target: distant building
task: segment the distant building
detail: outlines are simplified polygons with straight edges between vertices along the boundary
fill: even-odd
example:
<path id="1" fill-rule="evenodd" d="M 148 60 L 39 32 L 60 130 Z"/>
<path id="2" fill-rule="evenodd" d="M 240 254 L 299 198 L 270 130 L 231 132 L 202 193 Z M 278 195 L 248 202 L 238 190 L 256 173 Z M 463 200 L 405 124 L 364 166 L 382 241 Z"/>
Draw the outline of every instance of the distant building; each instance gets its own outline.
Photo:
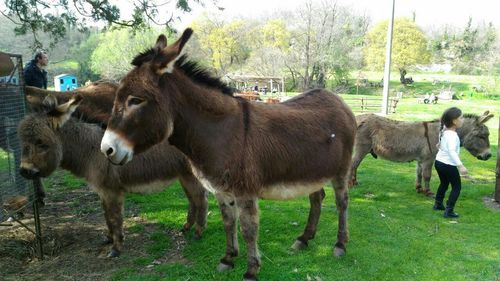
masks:
<path id="1" fill-rule="evenodd" d="M 54 77 L 54 86 L 56 91 L 69 91 L 78 88 L 76 75 L 75 76 L 68 74 L 61 74 Z"/>

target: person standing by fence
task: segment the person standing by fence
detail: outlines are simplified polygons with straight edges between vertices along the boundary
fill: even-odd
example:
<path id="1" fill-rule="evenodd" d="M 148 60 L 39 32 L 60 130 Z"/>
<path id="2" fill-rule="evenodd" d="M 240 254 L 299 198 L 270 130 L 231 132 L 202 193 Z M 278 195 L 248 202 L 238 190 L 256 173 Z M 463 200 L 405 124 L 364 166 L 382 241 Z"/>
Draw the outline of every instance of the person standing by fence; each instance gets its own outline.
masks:
<path id="1" fill-rule="evenodd" d="M 434 210 L 445 210 L 444 215 L 445 218 L 455 218 L 460 215 L 454 212 L 454 207 L 460 194 L 461 186 L 461 182 L 460 175 L 467 177 L 469 173 L 459 158 L 460 146 L 460 140 L 455 130 L 461 127 L 464 121 L 461 110 L 455 107 L 451 107 L 444 112 L 441 118 L 441 126 L 440 139 L 437 145 L 439 149 L 436 158 L 435 167 L 440 179 L 440 184 L 435 199 Z M 446 206 L 443 205 L 445 194 L 450 183 L 452 187 Z"/>
<path id="2" fill-rule="evenodd" d="M 42 51 L 37 51 L 34 56 L 34 57 L 26 66 L 24 70 L 25 82 L 26 86 L 32 86 L 44 89 L 47 89 L 47 72 L 45 68 L 48 64 L 48 57 L 46 53 Z"/>

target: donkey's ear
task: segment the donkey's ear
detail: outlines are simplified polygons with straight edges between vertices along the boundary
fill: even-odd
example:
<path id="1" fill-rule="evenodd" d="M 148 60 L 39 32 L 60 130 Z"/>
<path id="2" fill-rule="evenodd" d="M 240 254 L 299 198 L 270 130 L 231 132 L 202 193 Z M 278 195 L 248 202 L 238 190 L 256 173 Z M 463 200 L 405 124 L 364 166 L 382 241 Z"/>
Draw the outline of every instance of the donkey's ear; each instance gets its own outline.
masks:
<path id="1" fill-rule="evenodd" d="M 73 97 L 67 102 L 58 106 L 57 105 L 57 110 L 62 113 L 64 114 L 69 112 L 69 114 L 72 114 L 78 106 L 82 100 L 84 98 L 79 94 L 75 94 L 75 96 Z"/>
<path id="2" fill-rule="evenodd" d="M 154 48 L 160 49 L 160 50 L 164 49 L 167 45 L 167 39 L 165 35 L 161 34 L 158 38 L 156 44 Z"/>
<path id="3" fill-rule="evenodd" d="M 57 106 L 49 115 L 53 116 L 52 117 L 52 125 L 55 129 L 59 128 L 65 124 L 70 118 L 72 114 L 78 106 L 82 100 L 83 99 L 81 95 L 77 94 L 73 97 L 67 102 L 63 104 Z"/>
<path id="4" fill-rule="evenodd" d="M 495 116 L 493 114 L 489 114 L 489 111 L 486 111 L 483 115 L 479 117 L 478 121 L 481 125 L 482 124 L 486 122 L 491 119 L 491 118 Z"/>
<path id="5" fill-rule="evenodd" d="M 43 108 L 47 111 L 49 111 L 53 110 L 58 106 L 58 102 L 56 97 L 54 95 L 50 94 L 48 94 L 44 99 L 42 103 Z"/>
<path id="6" fill-rule="evenodd" d="M 174 65 L 177 60 L 181 57 L 182 51 L 185 45 L 190 38 L 194 31 L 190 28 L 187 28 L 183 33 L 181 37 L 173 44 L 164 48 L 163 48 L 162 52 L 165 59 L 159 66 L 157 70 L 157 74 L 169 73 L 173 72 Z M 160 38 L 157 39 L 160 41 Z M 166 37 L 165 42 L 166 44 Z M 158 41 L 157 44 L 158 47 Z"/>

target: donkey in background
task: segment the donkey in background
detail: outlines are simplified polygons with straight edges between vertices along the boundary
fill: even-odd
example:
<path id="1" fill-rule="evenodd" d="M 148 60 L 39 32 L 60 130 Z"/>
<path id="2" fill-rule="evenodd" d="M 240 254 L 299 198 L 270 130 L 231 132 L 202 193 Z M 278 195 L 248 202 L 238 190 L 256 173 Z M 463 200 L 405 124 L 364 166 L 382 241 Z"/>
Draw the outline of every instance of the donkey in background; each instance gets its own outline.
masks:
<path id="1" fill-rule="evenodd" d="M 440 132 L 440 121 L 420 122 L 410 122 L 393 120 L 373 114 L 363 114 L 356 117 L 358 128 L 355 143 L 354 154 L 352 164 L 352 174 L 351 185 L 357 185 L 357 168 L 369 152 L 375 157 L 379 156 L 384 159 L 396 162 L 404 162 L 417 161 L 416 178 L 416 191 L 430 196 L 434 195 L 430 189 L 430 182 L 433 164 L 438 150 L 437 146 Z M 487 111 L 482 115 L 465 114 L 463 127 L 456 130 L 462 144 L 469 152 L 480 160 L 488 160 L 491 156 L 489 140 L 489 131 L 485 123 L 494 116 Z M 425 186 L 422 190 L 422 178 L 424 179 Z"/>
<path id="2" fill-rule="evenodd" d="M 242 233 L 247 245 L 247 269 L 243 280 L 255 280 L 261 265 L 257 244 L 259 229 L 258 199 L 288 199 L 309 194 L 320 199 L 323 185 L 330 180 L 333 184 L 338 212 L 338 234 L 333 253 L 337 256 L 345 254 L 348 237 L 347 219 L 348 189 L 352 152 L 357 124 L 352 112 L 339 96 L 325 90 L 311 90 L 279 104 L 260 104 L 233 97 L 230 89 L 218 79 L 213 78 L 180 53 L 193 32 L 188 28 L 173 45 L 167 46 L 165 36 L 161 35 L 158 39 L 155 47 L 137 56 L 132 63 L 135 67 L 122 79 L 116 95 L 113 111 L 101 144 L 101 150 L 113 163 L 124 164 L 166 138 L 188 157 L 195 175 L 219 200 L 226 233 L 226 253 L 217 268 L 222 271 L 233 267 L 233 262 L 239 251 L 237 236 L 237 220 L 239 216 Z M 317 220 L 311 225 L 316 227 Z"/>
<path id="3" fill-rule="evenodd" d="M 48 177 L 58 166 L 69 171 L 76 176 L 85 178 L 91 187 L 96 190 L 101 200 L 108 229 L 107 242 L 113 245 L 107 257 L 115 257 L 120 254 L 123 244 L 123 210 L 124 196 L 126 192 L 149 192 L 162 190 L 178 177 L 189 201 L 189 209 L 186 222 L 183 227 L 183 232 L 188 230 L 195 224 L 195 237 L 200 237 L 206 224 L 207 208 L 207 193 L 196 178 L 192 174 L 187 160 L 181 152 L 166 142 L 157 145 L 125 166 L 114 166 L 100 153 L 99 144 L 104 133 L 103 129 L 96 125 L 86 123 L 70 117 L 81 100 L 81 96 L 77 95 L 67 103 L 58 106 L 57 98 L 49 94 L 44 101 L 44 111 L 29 115 L 23 119 L 19 126 L 18 131 L 22 145 L 21 174 L 27 178 Z M 101 95 L 114 95 L 114 90 L 110 92 L 103 88 Z"/>
<path id="4" fill-rule="evenodd" d="M 30 86 L 25 86 L 25 95 L 29 112 L 40 111 L 43 106 L 43 101 L 47 95 L 51 94 L 55 96 L 60 104 L 67 102 L 77 94 L 80 94 L 84 99 L 72 115 L 81 118 L 85 118 L 88 122 L 101 124 L 104 127 L 110 116 L 117 84 L 111 81 L 104 80 L 100 80 L 83 87 L 67 92 L 52 91 Z M 46 195 L 42 182 L 39 178 L 34 178 L 33 183 L 37 194 L 36 198 L 39 200 L 36 202 L 42 206 L 45 205 L 44 199 Z M 0 145 L 1 148 L 6 149 L 1 144 Z"/>

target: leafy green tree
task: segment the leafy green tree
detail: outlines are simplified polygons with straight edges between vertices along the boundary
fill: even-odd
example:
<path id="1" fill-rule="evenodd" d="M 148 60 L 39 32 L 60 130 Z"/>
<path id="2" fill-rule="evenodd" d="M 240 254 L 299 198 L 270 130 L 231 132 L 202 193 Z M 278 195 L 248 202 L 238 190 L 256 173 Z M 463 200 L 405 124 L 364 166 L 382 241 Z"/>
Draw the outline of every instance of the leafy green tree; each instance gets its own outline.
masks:
<path id="1" fill-rule="evenodd" d="M 239 68 L 244 64 L 250 53 L 250 49 L 247 36 L 249 27 L 245 22 L 236 20 L 228 23 L 217 19 L 216 17 L 209 19 L 207 14 L 207 17 L 194 21 L 191 25 L 195 32 L 195 36 L 198 46 L 204 54 L 205 63 L 214 69 L 219 75 L 223 75 L 229 72 Z"/>
<path id="2" fill-rule="evenodd" d="M 441 33 L 439 33 L 433 38 L 432 43 L 433 60 L 440 62 L 444 62 L 451 63 L 455 72 L 462 74 L 479 74 L 489 72 L 493 67 L 498 56 L 497 39 L 497 32 L 492 23 L 485 25 L 472 26 L 472 20 L 470 17 L 467 23 L 463 30 L 455 31 L 446 29 Z"/>
<path id="3" fill-rule="evenodd" d="M 55 1 L 41 0 L 20 1 L 18 0 L 4 0 L 5 10 L 0 10 L 1 14 L 8 18 L 17 25 L 15 29 L 16 34 L 20 35 L 31 33 L 34 37 L 34 48 L 42 47 L 42 42 L 39 38 L 39 33 L 47 33 L 51 34 L 50 46 L 52 47 L 64 37 L 68 30 L 68 26 L 84 30 L 88 28 L 89 22 L 102 22 L 106 23 L 108 27 L 117 26 L 130 27 L 137 30 L 154 24 L 169 27 L 175 19 L 174 12 L 190 12 L 193 3 L 199 4 L 203 4 L 204 0 L 168 0 L 163 3 L 158 3 L 154 0 L 132 0 L 130 4 L 133 8 L 132 13 L 128 18 L 124 18 L 120 9 L 117 5 L 112 4 L 110 0 L 53 0 Z M 159 10 L 166 4 L 175 4 L 174 6 L 170 5 L 171 11 L 167 11 Z M 218 0 L 211 0 L 215 5 Z"/>
<path id="4" fill-rule="evenodd" d="M 419 27 L 412 21 L 406 18 L 397 18 L 394 22 L 391 60 L 393 65 L 398 68 L 404 79 L 407 68 L 413 65 L 427 63 L 430 61 L 430 53 L 427 48 L 427 40 L 425 35 Z M 382 70 L 385 62 L 385 54 L 387 38 L 388 21 L 382 21 L 374 26 L 367 34 L 365 47 L 363 51 L 367 67 L 374 70 Z"/>
<path id="5" fill-rule="evenodd" d="M 129 29 L 124 29 L 114 30 L 103 33 L 100 34 L 97 46 L 92 53 L 90 60 L 90 68 L 94 73 L 98 74 L 103 78 L 117 80 L 124 76 L 132 67 L 131 62 L 134 57 L 155 42 L 158 36 L 162 31 L 150 28 L 152 29 L 145 29 L 144 31 L 135 33 Z"/>
<path id="6" fill-rule="evenodd" d="M 82 84 L 88 81 L 95 81 L 101 79 L 100 75 L 91 68 L 92 63 L 91 58 L 92 54 L 96 48 L 99 44 L 100 34 L 97 32 L 92 32 L 86 40 L 75 46 L 71 50 L 72 58 L 78 62 L 78 77 Z"/>

